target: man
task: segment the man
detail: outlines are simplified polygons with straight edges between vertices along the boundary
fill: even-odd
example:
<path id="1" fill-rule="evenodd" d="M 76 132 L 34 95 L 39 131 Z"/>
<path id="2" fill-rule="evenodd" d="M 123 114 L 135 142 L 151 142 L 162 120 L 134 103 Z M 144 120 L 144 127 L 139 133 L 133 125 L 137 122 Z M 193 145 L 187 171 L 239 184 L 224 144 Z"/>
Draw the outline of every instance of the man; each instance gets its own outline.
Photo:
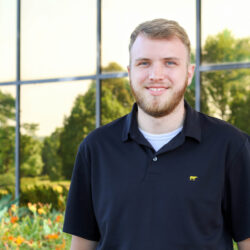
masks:
<path id="1" fill-rule="evenodd" d="M 130 52 L 130 62 L 128 69 L 131 88 L 136 101 L 130 114 L 98 129 L 89 134 L 80 145 L 75 164 L 67 205 L 64 226 L 64 231 L 73 235 L 71 249 L 128 250 L 226 250 L 232 249 L 232 238 L 237 242 L 241 250 L 250 250 L 250 147 L 247 135 L 227 123 L 194 111 L 184 100 L 185 89 L 191 82 L 194 72 L 194 66 L 190 64 L 190 43 L 186 31 L 176 23 L 162 18 L 140 24 L 132 34 L 129 48 Z"/>

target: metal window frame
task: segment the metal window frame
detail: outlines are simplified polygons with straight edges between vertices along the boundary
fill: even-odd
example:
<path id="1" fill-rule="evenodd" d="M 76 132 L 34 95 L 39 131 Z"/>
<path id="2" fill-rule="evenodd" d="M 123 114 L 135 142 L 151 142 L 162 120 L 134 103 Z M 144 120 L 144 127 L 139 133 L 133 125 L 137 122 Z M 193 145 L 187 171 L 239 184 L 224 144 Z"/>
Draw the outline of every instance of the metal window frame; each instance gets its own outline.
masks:
<path id="1" fill-rule="evenodd" d="M 15 197 L 19 199 L 20 193 L 20 85 L 30 84 L 57 83 L 67 81 L 90 80 L 96 80 L 96 127 L 101 126 L 101 81 L 104 79 L 119 78 L 128 77 L 128 73 L 126 72 L 107 73 L 103 74 L 101 70 L 102 63 L 101 58 L 102 38 L 101 40 L 102 22 L 102 0 L 97 0 L 97 28 L 96 26 L 97 34 L 97 44 L 96 51 L 97 55 L 96 60 L 96 74 L 92 75 L 69 77 L 42 79 L 26 80 L 22 81 L 20 78 L 21 67 L 20 60 L 20 48 L 21 26 L 21 0 L 17 0 L 17 37 L 16 44 L 17 48 L 16 63 L 16 81 L 0 82 L 0 86 L 15 85 L 16 87 L 16 100 L 15 104 L 16 112 L 16 127 L 15 131 L 16 135 L 15 140 L 15 173 L 16 177 L 15 190 Z M 250 68 L 250 62 L 228 63 L 205 65 L 201 65 L 201 0 L 196 0 L 196 49 L 195 92 L 195 107 L 197 111 L 200 111 L 200 96 L 201 72 L 206 72 L 224 70 L 228 70 Z"/>

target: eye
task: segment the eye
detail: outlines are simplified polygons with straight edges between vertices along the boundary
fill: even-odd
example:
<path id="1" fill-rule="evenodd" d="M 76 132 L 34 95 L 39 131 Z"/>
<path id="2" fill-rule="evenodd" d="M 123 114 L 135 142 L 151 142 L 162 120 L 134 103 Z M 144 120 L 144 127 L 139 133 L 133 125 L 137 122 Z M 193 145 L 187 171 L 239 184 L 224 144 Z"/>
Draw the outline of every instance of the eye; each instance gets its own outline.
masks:
<path id="1" fill-rule="evenodd" d="M 141 66 L 147 66 L 149 63 L 145 61 L 141 62 L 139 62 L 138 65 Z"/>
<path id="2" fill-rule="evenodd" d="M 177 64 L 173 61 L 167 61 L 166 63 L 168 66 L 172 66 Z"/>

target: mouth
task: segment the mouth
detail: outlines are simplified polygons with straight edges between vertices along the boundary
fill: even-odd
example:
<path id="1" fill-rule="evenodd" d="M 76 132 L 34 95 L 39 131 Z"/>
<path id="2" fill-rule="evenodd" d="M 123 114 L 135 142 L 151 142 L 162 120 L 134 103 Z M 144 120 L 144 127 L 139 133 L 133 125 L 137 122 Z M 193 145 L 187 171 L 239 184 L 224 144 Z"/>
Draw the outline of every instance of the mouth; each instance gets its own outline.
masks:
<path id="1" fill-rule="evenodd" d="M 146 89 L 148 90 L 151 95 L 156 96 L 161 95 L 165 92 L 167 91 L 168 87 L 157 87 L 153 86 L 155 87 L 147 87 Z"/>

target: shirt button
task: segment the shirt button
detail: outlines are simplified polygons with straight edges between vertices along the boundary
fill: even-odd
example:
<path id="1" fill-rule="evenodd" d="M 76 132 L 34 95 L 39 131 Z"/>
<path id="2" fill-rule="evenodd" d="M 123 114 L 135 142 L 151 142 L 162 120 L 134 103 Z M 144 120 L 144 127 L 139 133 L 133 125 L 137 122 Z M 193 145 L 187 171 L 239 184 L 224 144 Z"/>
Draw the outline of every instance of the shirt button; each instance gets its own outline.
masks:
<path id="1" fill-rule="evenodd" d="M 153 159 L 154 162 L 156 162 L 158 158 L 155 156 Z"/>

